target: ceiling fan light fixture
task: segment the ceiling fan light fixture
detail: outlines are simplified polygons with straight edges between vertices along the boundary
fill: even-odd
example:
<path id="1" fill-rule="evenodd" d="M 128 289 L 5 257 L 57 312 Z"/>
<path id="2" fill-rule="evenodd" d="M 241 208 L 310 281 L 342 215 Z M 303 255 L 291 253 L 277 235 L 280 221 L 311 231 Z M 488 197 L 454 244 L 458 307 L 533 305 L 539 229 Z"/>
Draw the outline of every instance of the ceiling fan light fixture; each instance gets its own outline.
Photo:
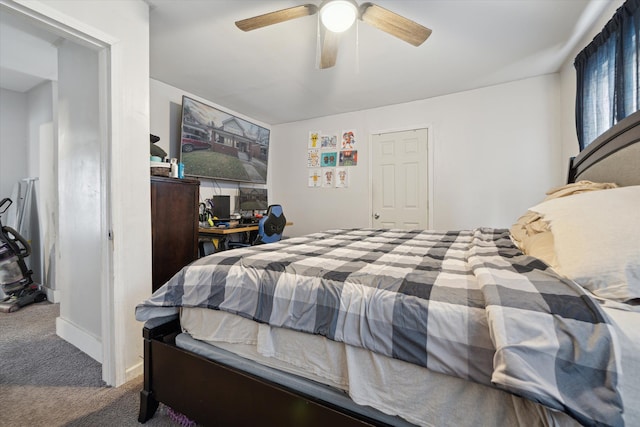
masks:
<path id="1" fill-rule="evenodd" d="M 357 16 L 358 10 L 356 5 L 353 1 L 345 0 L 331 0 L 322 5 L 320 9 L 320 18 L 324 26 L 330 31 L 336 33 L 344 32 L 352 26 Z"/>

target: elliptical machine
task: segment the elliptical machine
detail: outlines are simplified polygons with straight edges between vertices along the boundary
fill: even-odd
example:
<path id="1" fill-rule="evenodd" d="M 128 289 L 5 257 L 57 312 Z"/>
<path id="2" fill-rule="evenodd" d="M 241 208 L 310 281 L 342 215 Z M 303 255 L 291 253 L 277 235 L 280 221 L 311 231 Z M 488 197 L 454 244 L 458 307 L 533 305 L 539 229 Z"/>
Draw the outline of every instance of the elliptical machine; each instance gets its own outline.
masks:
<path id="1" fill-rule="evenodd" d="M 24 261 L 31 253 L 31 248 L 29 244 L 17 231 L 10 227 L 4 226 L 0 220 L 0 312 L 7 313 L 17 311 L 22 307 L 32 303 L 46 301 L 46 295 L 39 284 L 33 282 L 31 276 L 33 272 L 27 267 Z M 0 216 L 5 213 L 12 203 L 11 199 L 5 197 L 0 203 Z"/>

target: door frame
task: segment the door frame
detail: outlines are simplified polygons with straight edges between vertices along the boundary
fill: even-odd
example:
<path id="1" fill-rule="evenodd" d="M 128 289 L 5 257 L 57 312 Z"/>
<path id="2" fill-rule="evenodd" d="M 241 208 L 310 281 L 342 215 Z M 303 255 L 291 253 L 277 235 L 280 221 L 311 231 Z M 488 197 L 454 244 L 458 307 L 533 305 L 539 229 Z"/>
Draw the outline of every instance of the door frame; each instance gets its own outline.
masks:
<path id="1" fill-rule="evenodd" d="M 434 198 L 433 198 L 435 187 L 434 179 L 435 175 L 434 170 L 434 149 L 433 130 L 430 124 L 390 128 L 379 130 L 371 130 L 369 133 L 369 145 L 368 149 L 370 154 L 368 163 L 369 167 L 368 179 L 369 183 L 368 208 L 368 223 L 369 227 L 373 227 L 373 135 L 387 134 L 419 130 L 426 130 L 427 132 L 427 225 L 429 229 L 433 229 Z"/>
<path id="2" fill-rule="evenodd" d="M 100 276 L 101 310 L 102 378 L 108 385 L 116 385 L 118 376 L 116 356 L 112 245 L 111 236 L 112 223 L 111 200 L 111 168 L 112 124 L 111 115 L 113 83 L 111 70 L 113 62 L 117 60 L 118 54 L 114 48 L 118 40 L 98 29 L 76 20 L 41 2 L 27 3 L 17 0 L 0 0 L 0 6 L 9 12 L 26 19 L 54 34 L 97 52 L 98 56 L 98 95 L 100 147 L 101 207 L 100 223 L 102 239 L 100 259 L 101 269 Z M 54 115 L 54 131 L 57 132 L 58 126 Z"/>

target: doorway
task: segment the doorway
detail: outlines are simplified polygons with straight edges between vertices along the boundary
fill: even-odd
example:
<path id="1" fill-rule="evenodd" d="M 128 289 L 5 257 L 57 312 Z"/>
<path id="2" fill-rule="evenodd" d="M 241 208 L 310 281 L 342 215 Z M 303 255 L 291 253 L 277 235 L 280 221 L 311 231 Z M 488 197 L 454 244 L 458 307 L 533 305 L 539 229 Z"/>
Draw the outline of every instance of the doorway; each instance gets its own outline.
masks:
<path id="1" fill-rule="evenodd" d="M 372 163 L 372 227 L 377 228 L 426 229 L 431 227 L 430 203 L 432 171 L 430 167 L 429 132 L 428 128 L 421 128 L 401 131 L 373 133 L 371 141 Z"/>
<path id="2" fill-rule="evenodd" d="M 33 36 L 47 32 L 55 36 L 58 53 L 58 75 L 53 84 L 53 121 L 42 125 L 38 144 L 30 147 L 30 151 L 39 150 L 39 158 L 31 167 L 41 177 L 38 204 L 46 208 L 39 220 L 46 225 L 40 229 L 51 230 L 52 244 L 44 247 L 42 256 L 52 263 L 43 270 L 43 282 L 56 284 L 56 302 L 60 302 L 60 316 L 56 320 L 56 334 L 103 364 L 102 377 L 109 384 L 114 384 L 111 348 L 111 267 L 110 244 L 107 237 L 110 222 L 109 185 L 110 177 L 108 121 L 109 96 L 107 91 L 110 65 L 108 58 L 109 46 L 84 34 L 70 26 L 45 16 L 33 13 L 27 8 L 15 3 L 0 4 L 0 11 L 26 34 L 33 29 Z M 29 70 L 19 70 L 26 74 Z"/>

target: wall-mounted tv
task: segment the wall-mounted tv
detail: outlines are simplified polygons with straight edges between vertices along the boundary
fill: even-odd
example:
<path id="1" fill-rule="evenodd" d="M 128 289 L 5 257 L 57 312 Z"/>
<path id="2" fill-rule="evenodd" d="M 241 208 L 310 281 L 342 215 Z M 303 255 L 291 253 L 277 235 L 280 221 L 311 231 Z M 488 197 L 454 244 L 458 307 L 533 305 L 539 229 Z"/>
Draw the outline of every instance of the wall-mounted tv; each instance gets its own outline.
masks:
<path id="1" fill-rule="evenodd" d="M 268 194 L 266 188 L 257 188 L 239 187 L 239 210 L 242 211 L 265 210 L 268 208 Z"/>
<path id="2" fill-rule="evenodd" d="M 184 165 L 185 176 L 266 184 L 270 132 L 269 130 L 193 99 L 183 96 L 182 101 L 181 144 L 180 160 Z"/>

